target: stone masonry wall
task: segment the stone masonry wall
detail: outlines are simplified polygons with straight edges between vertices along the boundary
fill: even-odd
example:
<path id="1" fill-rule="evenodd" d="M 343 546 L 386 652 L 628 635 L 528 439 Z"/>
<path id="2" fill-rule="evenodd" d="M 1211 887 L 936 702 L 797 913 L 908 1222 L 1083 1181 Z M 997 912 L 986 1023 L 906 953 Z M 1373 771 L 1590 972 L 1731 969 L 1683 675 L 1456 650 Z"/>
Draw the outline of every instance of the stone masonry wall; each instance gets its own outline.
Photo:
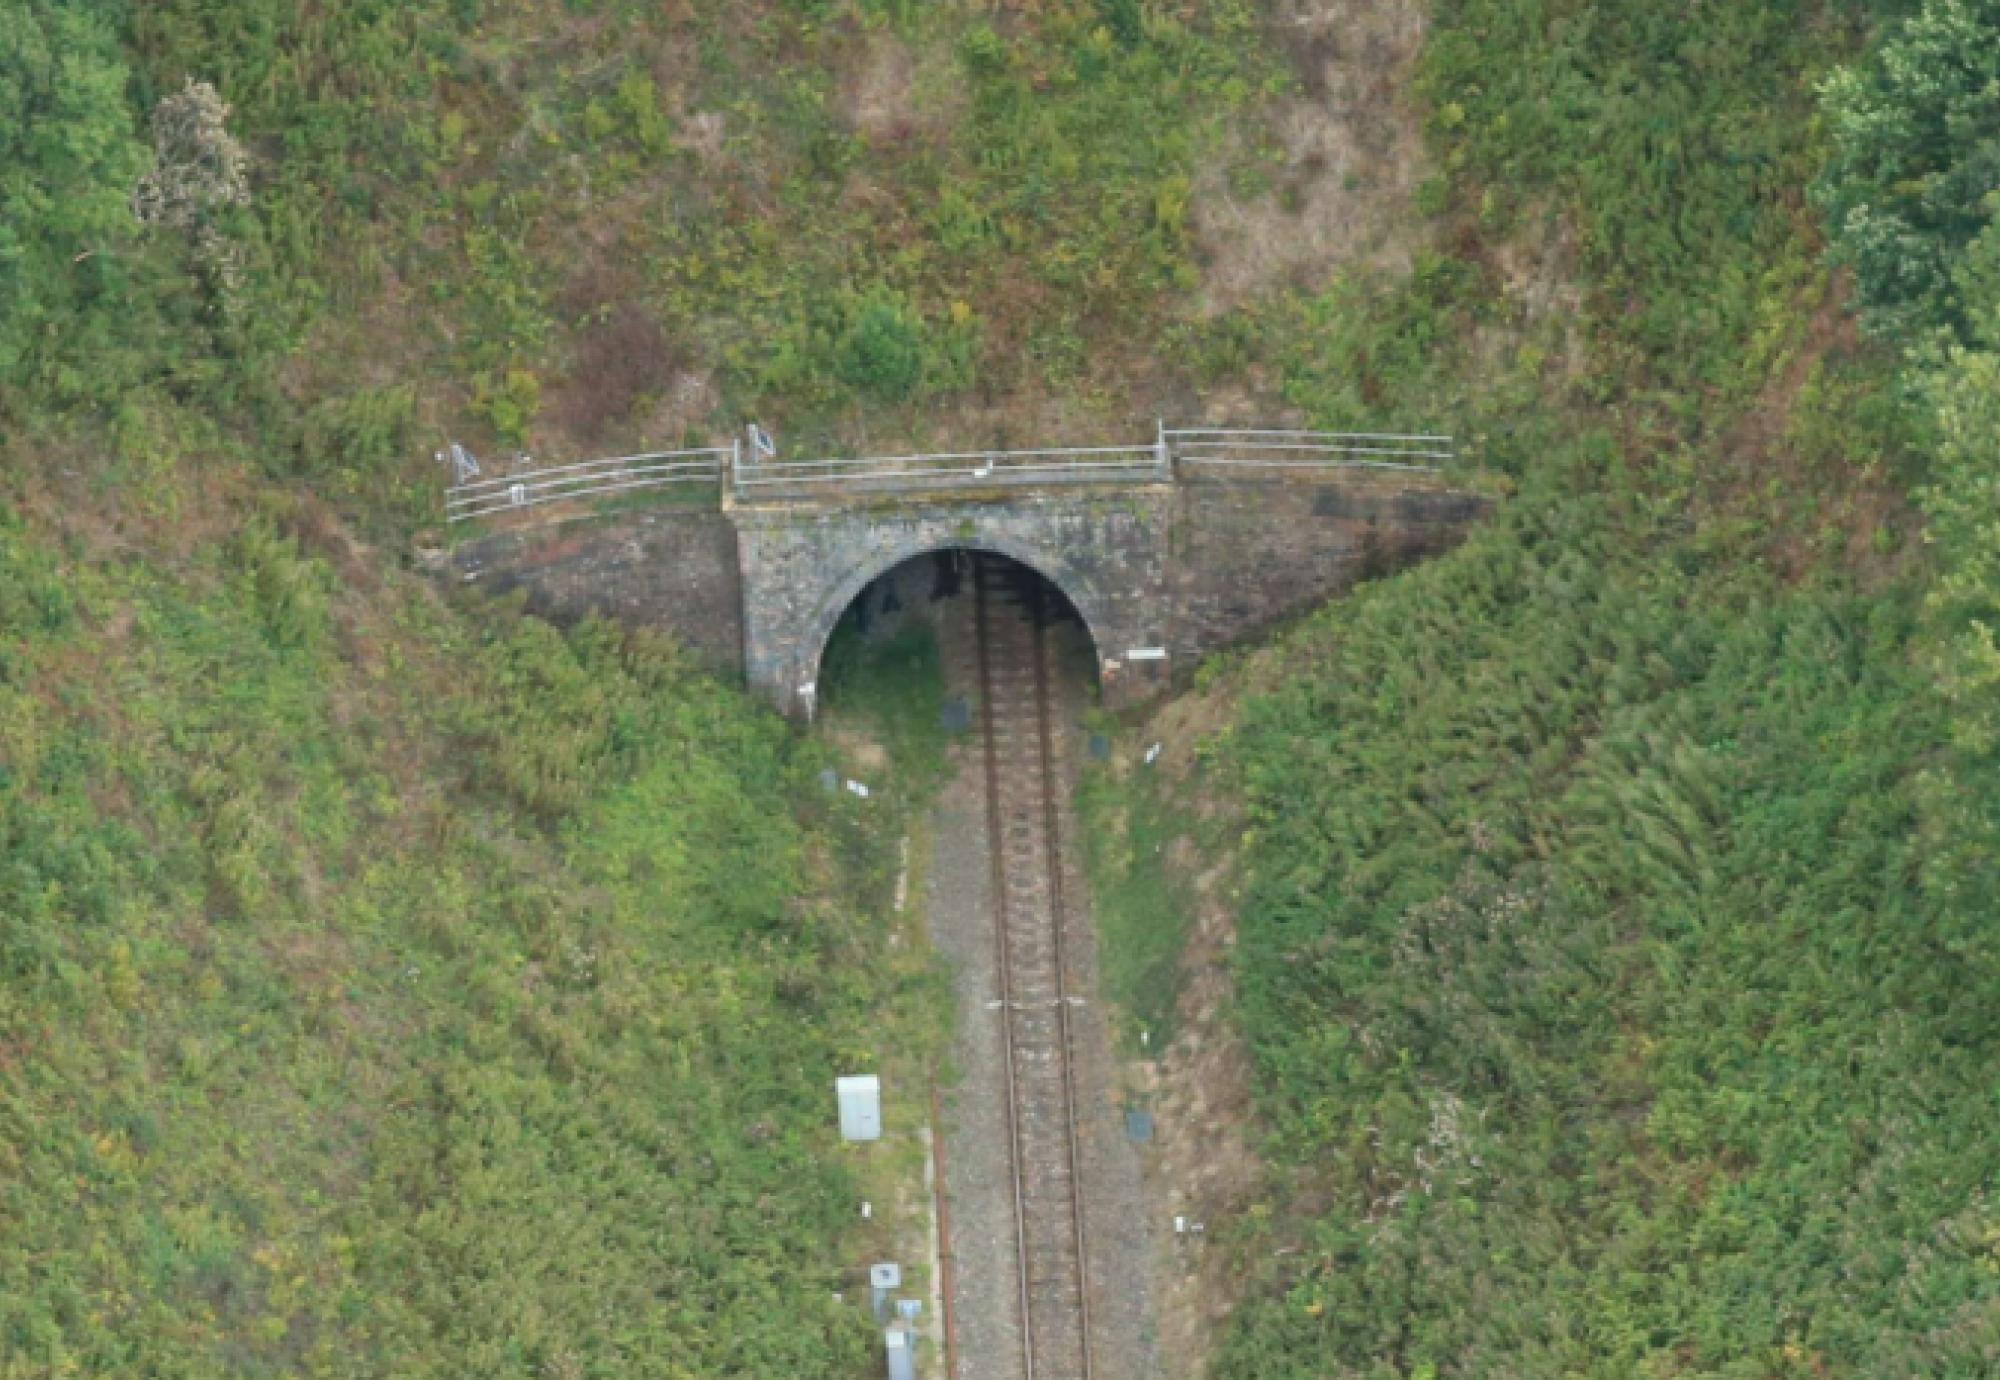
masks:
<path id="1" fill-rule="evenodd" d="M 714 510 L 656 509 L 484 537 L 458 547 L 449 559 L 453 574 L 498 593 L 525 588 L 530 609 L 561 622 L 596 613 L 635 625 L 663 627 L 715 667 L 738 672 L 787 713 L 811 715 L 823 646 L 842 613 L 867 584 L 914 556 L 952 548 L 986 549 L 1022 561 L 1061 587 L 1085 620 L 1097 651 L 1104 702 L 1114 709 L 1146 699 L 1207 656 L 1335 596 L 1360 579 L 1390 571 L 1454 544 L 1491 507 L 1487 498 L 1350 472 L 1269 479 L 1201 479 L 1112 490 L 1055 489 L 856 503 L 801 503 Z"/>
<path id="2" fill-rule="evenodd" d="M 1175 665 L 1186 671 L 1209 653 L 1247 639 L 1344 591 L 1360 579 L 1384 574 L 1455 544 L 1490 505 L 1483 496 L 1415 487 L 1350 475 L 1271 479 L 1185 480 L 1181 485 L 1171 565 L 1174 612 L 1173 648 Z"/>
<path id="3" fill-rule="evenodd" d="M 702 660 L 733 675 L 743 667 L 743 611 L 735 526 L 721 511 L 661 509 L 487 536 L 455 548 L 450 563 L 454 575 L 498 595 L 525 588 L 529 610 L 558 622 L 573 622 L 593 613 L 632 625 L 665 629 Z"/>

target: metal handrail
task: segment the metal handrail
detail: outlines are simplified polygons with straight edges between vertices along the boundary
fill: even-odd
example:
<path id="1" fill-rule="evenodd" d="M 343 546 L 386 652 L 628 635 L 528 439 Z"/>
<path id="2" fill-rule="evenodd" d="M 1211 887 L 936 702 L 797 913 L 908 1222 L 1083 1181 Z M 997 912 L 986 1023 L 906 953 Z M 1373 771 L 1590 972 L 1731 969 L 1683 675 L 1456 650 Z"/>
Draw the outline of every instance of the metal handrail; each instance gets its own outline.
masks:
<path id="1" fill-rule="evenodd" d="M 724 476 L 724 458 L 732 453 L 729 448 L 705 448 L 617 457 L 573 463 L 455 485 L 446 491 L 446 521 L 454 522 L 560 501 L 642 489 L 693 483 L 719 486 Z"/>
<path id="2" fill-rule="evenodd" d="M 1363 469 L 1432 474 L 1440 472 L 1436 465 L 1410 462 L 1454 460 L 1453 437 L 1434 434 L 1358 433 L 1321 432 L 1298 429 L 1192 428 L 1161 431 L 1162 442 L 1172 448 L 1177 464 L 1258 469 Z M 1267 452 L 1278 452 L 1288 458 L 1267 457 Z"/>
<path id="3" fill-rule="evenodd" d="M 919 472 L 937 462 L 969 460 L 984 461 L 1006 461 L 1026 457 L 1103 455 L 1145 455 L 1150 463 L 1155 459 L 1155 448 L 1149 444 L 1116 446 L 1036 449 L 918 454 L 894 456 L 837 458 L 816 460 L 763 462 L 748 468 L 751 473 L 769 469 L 786 470 L 804 468 L 872 466 L 899 473 Z"/>
<path id="4" fill-rule="evenodd" d="M 1392 455 L 1444 459 L 1453 459 L 1453 451 L 1390 446 L 1353 446 L 1306 442 L 1267 442 L 1197 441 L 1184 443 L 1183 448 L 1198 447 L 1230 451 L 1265 451 L 1270 450 L 1350 455 Z"/>
<path id="5" fill-rule="evenodd" d="M 1059 482 L 1069 477 L 1085 483 L 1100 475 L 1107 474 L 1123 478 L 1146 476 L 1157 477 L 1160 471 L 1154 466 L 1091 464 L 1056 467 L 1022 467 L 967 471 L 870 471 L 857 474 L 817 475 L 745 480 L 738 487 L 746 489 L 764 488 L 780 490 L 803 485 L 842 484 L 857 486 L 882 483 L 900 484 L 906 487 L 947 487 L 967 481 L 1003 478 L 1008 481 Z"/>
<path id="6" fill-rule="evenodd" d="M 1000 484 L 1170 481 L 1183 466 L 1275 470 L 1354 469 L 1436 474 L 1439 467 L 1424 462 L 1454 459 L 1453 438 L 1437 434 L 1345 433 L 1280 428 L 1168 428 L 1160 425 L 1151 444 L 995 450 L 799 460 L 745 460 L 742 444 L 586 460 L 454 485 L 446 491 L 446 520 L 454 522 L 566 500 L 693 483 L 731 488 L 739 498 L 840 485 L 859 490 L 973 487 L 979 481 Z"/>
<path id="7" fill-rule="evenodd" d="M 1231 460 L 1212 457 L 1186 456 L 1181 458 L 1185 463 L 1200 467 L 1212 466 L 1237 468 L 1318 470 L 1341 469 L 1374 470 L 1427 474 L 1437 474 L 1442 472 L 1435 466 L 1379 461 L 1351 460 L 1317 460 L 1295 461 L 1259 460 Z"/>
<path id="8" fill-rule="evenodd" d="M 767 462 L 741 467 L 735 481 L 738 493 L 834 483 L 858 486 L 888 483 L 911 487 L 964 485 L 968 480 L 990 480 L 1001 483 L 1083 481 L 1111 476 L 1122 478 L 1163 474 L 1165 466 L 1158 446 L 1130 445 L 995 451 L 982 451 Z"/>
<path id="9" fill-rule="evenodd" d="M 1245 436 L 1276 436 L 1305 437 L 1323 441 L 1379 441 L 1449 443 L 1454 439 L 1448 435 L 1392 433 L 1347 433 L 1305 429 L 1249 428 L 1176 428 L 1163 432 L 1169 438 L 1232 437 Z"/>
<path id="10" fill-rule="evenodd" d="M 447 502 L 471 503 L 517 491 L 533 493 L 560 490 L 596 483 L 602 480 L 651 476 L 713 478 L 719 473 L 719 468 L 714 462 L 671 462 L 649 466 L 626 466 L 548 478 L 541 472 L 530 471 L 496 481 L 483 481 L 480 489 L 474 490 L 469 485 L 447 493 Z"/>
<path id="11" fill-rule="evenodd" d="M 559 476 L 661 463 L 678 463 L 704 465 L 713 470 L 722 455 L 728 453 L 725 447 L 640 454 L 591 460 L 550 467 L 537 467 L 510 475 L 468 481 L 451 486 L 449 493 L 460 494 L 505 487 L 521 479 L 544 480 Z"/>

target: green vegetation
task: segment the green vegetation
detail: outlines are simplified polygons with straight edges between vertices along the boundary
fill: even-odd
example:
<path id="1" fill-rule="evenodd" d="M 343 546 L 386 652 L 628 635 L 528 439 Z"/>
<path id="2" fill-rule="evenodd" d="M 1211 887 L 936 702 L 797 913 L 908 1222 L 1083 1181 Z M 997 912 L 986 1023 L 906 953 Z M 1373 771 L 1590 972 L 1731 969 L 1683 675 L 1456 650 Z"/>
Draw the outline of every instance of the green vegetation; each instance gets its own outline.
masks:
<path id="1" fill-rule="evenodd" d="M 1935 436 L 1931 476 L 1918 495 L 1930 521 L 1926 532 L 1936 553 L 1939 573 L 1926 598 L 1934 636 L 1930 649 L 1944 690 L 1955 705 L 1954 741 L 1974 760 L 1991 762 L 2000 750 L 2000 386 L 2000 348 L 1980 351 L 1952 350 L 1938 367 L 1922 372 L 1919 382 L 1921 400 L 1934 411 Z"/>
<path id="2" fill-rule="evenodd" d="M 936 632 L 930 625 L 912 619 L 885 637 L 864 635 L 850 611 L 829 639 L 819 678 L 826 722 L 836 730 L 851 726 L 883 749 L 896 786 L 908 804 L 922 804 L 945 778 L 950 733 L 944 722 L 944 678 Z"/>
<path id="3" fill-rule="evenodd" d="M 1911 655 L 1917 612 L 1906 598 L 1861 595 L 1836 580 L 1791 590 L 1742 569 L 1705 573 L 1681 560 L 1673 524 L 1615 520 L 1602 503 L 1528 491 L 1503 522 L 1459 553 L 1326 612 L 1288 649 L 1286 683 L 1251 699 L 1221 755 L 1239 771 L 1253 830 L 1239 958 L 1241 1016 L 1258 1061 L 1275 1154 L 1304 1167 L 1339 1206 L 1303 1233 L 1305 1259 L 1243 1316 L 1224 1373 L 1248 1376 L 1477 1374 L 1973 1376 L 1984 1373 L 1999 1266 L 2000 1222 L 1985 1198 L 2000 1168 L 1990 1070 L 1999 1047 L 1989 833 L 1970 837 L 1934 807 L 1947 716 Z"/>
<path id="4" fill-rule="evenodd" d="M 1247 810 L 1236 980 L 1279 1197 L 1323 1205 L 1302 1225 L 1280 1200 L 1234 1228 L 1236 1248 L 1270 1260 L 1219 1358 L 1225 1376 L 1958 1376 L 1990 1374 L 2000 1276 L 2000 1116 L 1990 1074 L 2000 1056 L 1994 657 L 1995 376 L 1977 327 L 1992 209 L 1972 200 L 1992 139 L 1990 63 L 2000 32 L 1979 5 L 1932 4 L 1826 89 L 1837 147 L 1820 184 L 1878 330 L 1942 321 L 1968 344 L 1897 360 L 1808 322 L 1833 289 L 1801 194 L 1823 159 L 1808 120 L 1825 66 L 1858 50 L 1838 10 L 1776 3 L 1705 14 L 1465 0 L 1440 6 L 1422 65 L 1435 151 L 1456 185 L 1446 216 L 1465 246 L 1528 233 L 1573 234 L 1585 309 L 1569 341 L 1514 308 L 1483 249 L 1391 290 L 1357 290 L 1332 337 L 1337 360 L 1375 360 L 1374 399 L 1452 398 L 1485 461 L 1518 481 L 1501 517 L 1458 552 L 1323 611 L 1270 658 L 1220 682 L 1238 701 L 1232 726 L 1206 748 Z M 1306 383 L 1313 347 L 1269 313 L 1237 334 Z M 1935 579 L 1903 552 L 1896 487 L 1924 505 Z M 1344 363 L 1300 399 L 1327 420 L 1353 415 Z M 1514 331 L 1527 366 L 1463 348 L 1480 331 Z M 1444 346 L 1413 356 L 1397 339 L 1442 306 Z M 1881 260 L 1889 209 L 1905 217 L 1905 262 Z"/>
<path id="5" fill-rule="evenodd" d="M 1078 799 L 1093 918 L 1101 942 L 1099 983 L 1116 1010 L 1125 1047 L 1131 1053 L 1165 1049 L 1178 1029 L 1177 1007 L 1183 984 L 1183 955 L 1195 912 L 1168 863 L 1167 853 L 1190 834 L 1190 828 L 1167 798 L 1156 776 L 1117 778 L 1103 769 L 1086 774 Z"/>
<path id="6" fill-rule="evenodd" d="M 1927 514 L 1939 572 L 1929 597 L 1941 677 L 1958 713 L 1954 736 L 1968 751 L 1988 757 L 2000 743 L 2000 452 L 2000 235 L 2000 196 L 1992 177 L 2000 138 L 2000 9 L 1991 4 L 1934 3 L 1892 28 L 1865 62 L 1836 74 L 1825 86 L 1835 151 L 1818 187 L 1833 223 L 1835 251 L 1854 268 L 1860 295 L 1878 332 L 1907 345 L 1934 459 L 1917 496 Z"/>
<path id="7" fill-rule="evenodd" d="M 112 252 L 136 237 L 126 200 L 145 165 L 144 150 L 132 135 L 121 88 L 125 77 L 111 26 L 86 9 L 32 0 L 0 17 L 0 378 L 14 375 L 92 301 L 115 291 L 120 270 Z"/>
<path id="8" fill-rule="evenodd" d="M 1255 20 L 1238 0 L 1181 17 L 1071 2 L 996 25 L 979 7 L 698 3 L 671 17 L 641 0 L 432 0 L 300 10 L 288 0 L 84 0 L 60 6 L 37 0 L 0 35 L 0 109 L 11 134 L 52 115 L 64 137 L 0 151 L 33 173 L 32 190 L 0 190 L 27 258 L 0 243 L 12 292 L 0 363 L 98 401 L 163 370 L 218 384 L 230 403 L 252 405 L 263 439 L 317 485 L 408 521 L 429 508 L 404 459 L 436 431 L 549 455 L 713 437 L 755 412 L 807 445 L 857 423 L 920 431 L 951 396 L 1038 398 L 1052 382 L 1085 392 L 1139 354 L 1131 340 L 1197 272 L 1186 220 L 1191 179 L 1224 155 L 1225 124 L 1274 79 L 1248 42 Z M 145 112 L 189 79 L 215 83 L 254 162 L 255 205 L 223 225 L 242 270 L 226 289 L 185 270 L 183 236 L 135 225 L 124 206 L 144 166 Z M 49 53 L 74 54 L 60 83 Z"/>
<path id="9" fill-rule="evenodd" d="M 921 382 L 925 362 L 921 323 L 914 320 L 907 308 L 893 298 L 878 296 L 856 305 L 838 346 L 837 373 L 841 381 L 863 394 L 890 404 L 908 399 Z"/>
<path id="10" fill-rule="evenodd" d="M 474 0 L 299 7 L 288 0 L 27 0 L 0 16 L 0 833 L 0 1375 L 857 1375 L 879 1364 L 861 1312 L 832 1302 L 853 1268 L 899 1246 L 852 1203 L 906 1197 L 916 1166 L 841 1152 L 829 1128 L 828 1079 L 862 1065 L 915 1085 L 936 1049 L 939 992 L 914 945 L 889 946 L 897 829 L 941 768 L 935 646 L 912 635 L 829 671 L 835 703 L 903 695 L 871 801 L 817 789 L 826 755 L 663 646 L 590 627 L 562 637 L 505 609 L 458 610 L 399 568 L 410 538 L 439 517 L 432 451 L 445 435 L 562 458 L 601 447 L 711 440 L 754 411 L 803 444 L 857 424 L 922 431 L 950 397 L 1038 406 L 1054 380 L 1081 392 L 1116 373 L 1194 267 L 1185 189 L 1262 87 L 1247 8 L 1223 4 L 1186 19 L 1088 3 L 1002 18 L 975 7 Z"/>
<path id="11" fill-rule="evenodd" d="M 840 1376 L 872 1369 L 868 1326 L 831 1294 L 884 1244 L 849 1209 L 886 1168 L 831 1143 L 826 1081 L 898 1044 L 920 1070 L 939 1026 L 933 977 L 888 946 L 895 831 L 942 763 L 936 647 L 917 633 L 829 652 L 826 701 L 887 748 L 885 807 L 817 789 L 820 748 L 648 640 L 451 604 L 399 555 L 436 517 L 441 437 L 553 456 L 709 439 L 757 414 L 793 445 L 1104 426 L 1222 396 L 1324 425 L 1448 427 L 1509 491 L 1501 516 L 1460 551 L 1330 608 L 1210 689 L 1234 721 L 1205 748 L 1203 784 L 1236 796 L 1238 1027 L 1253 1051 L 1270 1201 L 1214 1233 L 1251 1281 L 1218 1362 L 1227 1376 L 1965 1376 L 1990 1373 L 2000 1289 L 2000 984 L 1991 916 L 2000 913 L 2000 239 L 1991 192 L 2000 19 L 1989 0 L 1769 0 L 1720 6 L 1437 0 L 1413 78 L 1430 151 L 1405 273 L 1327 254 L 1265 287 L 1214 295 L 1203 208 L 1281 209 L 1300 156 L 1271 116 L 1376 98 L 1316 96 L 1287 26 L 1252 4 L 1065 0 L 1015 7 L 863 0 L 16 1 L 0 37 L 0 1375 Z M 1214 854 L 1162 783 L 1133 772 L 1087 800 L 1111 993 L 1140 1027 L 1171 1031 L 1184 894 L 1174 853 Z"/>
<path id="12" fill-rule="evenodd" d="M 1443 168 L 1462 184 L 1464 209 L 1483 236 L 1518 228 L 1532 237 L 1557 229 L 1536 212 L 1553 207 L 1596 300 L 1597 384 L 1608 398 L 1635 364 L 1657 385 L 1719 391 L 1754 384 L 1763 361 L 1743 351 L 1811 272 L 1811 245 L 1797 208 L 1797 190 L 1813 166 L 1808 127 L 1814 97 L 1804 75 L 1843 50 L 1840 11 L 1815 0 L 1778 0 L 1732 7 L 1694 23 L 1664 4 L 1551 6 L 1515 0 L 1443 0 L 1423 58 L 1422 80 Z"/>
<path id="13" fill-rule="evenodd" d="M 1980 332 L 1977 314 L 2000 300 L 2000 229 L 1996 229 L 1995 142 L 2000 139 L 2000 7 L 1987 0 L 1944 4 L 1934 1 L 1891 29 L 1865 61 L 1832 74 L 1823 89 L 1832 138 L 1831 157 L 1816 188 L 1827 215 L 1837 257 L 1854 269 L 1858 298 L 1877 328 L 1889 336 L 1945 326 L 1962 337 Z"/>
<path id="14" fill-rule="evenodd" d="M 14 632 L 0 679 L 0 1166 L 8 1248 L 0 1259 L 0 1374 L 749 1375 L 851 1373 L 870 1353 L 866 1321 L 833 1303 L 857 1196 L 829 1126 L 830 1078 L 893 1039 L 921 1052 L 935 1021 L 925 974 L 884 959 L 885 879 L 837 860 L 892 851 L 861 810 L 811 800 L 812 750 L 665 647 L 587 626 L 568 638 L 503 613 L 467 621 L 405 585 L 344 577 L 337 554 L 309 553 L 315 510 L 285 505 L 228 540 L 188 552 L 174 571 L 52 541 L 38 522 L 0 527 L 0 615 Z"/>

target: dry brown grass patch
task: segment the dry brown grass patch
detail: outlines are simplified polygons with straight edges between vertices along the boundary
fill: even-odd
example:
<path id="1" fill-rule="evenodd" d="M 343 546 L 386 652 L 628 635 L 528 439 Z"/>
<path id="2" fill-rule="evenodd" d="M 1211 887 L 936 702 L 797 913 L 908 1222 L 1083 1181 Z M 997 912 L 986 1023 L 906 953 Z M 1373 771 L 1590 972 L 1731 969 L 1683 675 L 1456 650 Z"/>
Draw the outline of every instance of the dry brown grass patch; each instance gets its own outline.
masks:
<path id="1" fill-rule="evenodd" d="M 1204 310 L 1218 314 L 1276 287 L 1314 288 L 1348 265 L 1406 271 L 1426 232 L 1412 205 L 1415 191 L 1427 171 L 1420 120 L 1406 93 L 1424 32 L 1423 11 L 1406 0 L 1351 0 L 1347 3 L 1290 3 L 1270 17 L 1270 30 L 1293 63 L 1300 92 L 1279 102 L 1267 119 L 1281 162 L 1276 186 L 1252 198 L 1233 197 L 1220 170 L 1238 159 L 1220 158 L 1200 180 L 1193 218 L 1205 268 L 1201 296 Z"/>

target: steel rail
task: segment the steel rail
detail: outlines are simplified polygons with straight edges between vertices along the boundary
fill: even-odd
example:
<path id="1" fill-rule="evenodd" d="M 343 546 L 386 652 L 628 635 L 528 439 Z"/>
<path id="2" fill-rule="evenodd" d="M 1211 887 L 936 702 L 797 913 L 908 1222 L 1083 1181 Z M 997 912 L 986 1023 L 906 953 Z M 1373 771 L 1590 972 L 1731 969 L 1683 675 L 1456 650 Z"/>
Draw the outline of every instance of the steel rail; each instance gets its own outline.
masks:
<path id="1" fill-rule="evenodd" d="M 1077 1266 L 1082 1380 L 1091 1380 L 1092 1368 L 1088 1263 L 1082 1169 L 1077 1122 L 1072 1030 L 1067 981 L 1065 933 L 1068 919 L 1065 907 L 1050 694 L 1043 612 L 1044 591 L 1038 588 L 1030 612 L 1032 625 L 1031 644 L 1034 669 L 1045 819 L 1046 850 L 1054 941 L 1055 986 L 1063 1067 L 1065 1126 L 1070 1169 L 1070 1187 Z"/>
<path id="2" fill-rule="evenodd" d="M 1057 794 L 1057 749 L 1043 590 L 1030 589 L 1004 640 L 996 633 L 987 586 L 1000 575 L 994 562 L 975 556 L 973 582 L 988 765 L 986 788 L 993 859 L 1010 1139 L 1021 1291 L 1022 1367 L 1028 1380 L 1091 1380 L 1094 1368 L 1090 1322 L 1088 1242 L 1081 1145 L 1078 1129 L 1073 1026 L 1068 982 L 1062 827 Z M 1041 1000 L 1016 1009 L 1023 991 L 1035 989 L 1039 979 L 1051 997 L 1053 1038 L 1035 1028 Z M 1041 840 L 1021 839 L 1025 852 L 1010 849 L 1013 827 L 1025 817 L 1039 819 Z M 1016 940 L 1023 942 L 1030 960 L 1025 990 L 1016 972 Z M 1005 644 L 1011 676 L 1004 690 L 993 662 Z M 1015 756 L 1003 763 L 1000 752 L 1004 709 L 1005 733 Z M 1059 1161 L 1051 1157 L 1050 1128 L 1062 1136 Z"/>
<path id="3" fill-rule="evenodd" d="M 1004 832 L 1000 816 L 996 707 L 989 640 L 990 627 L 983 573 L 975 557 L 970 575 L 973 588 L 976 644 L 982 706 L 989 848 L 993 874 L 997 975 L 1000 993 L 1003 1028 L 1002 1046 L 1006 1079 L 1006 1102 L 1017 1248 L 1019 1307 L 1025 1380 L 1034 1380 L 1033 1322 L 1028 1260 L 1028 1242 L 1014 1045 L 1006 895 Z"/>

